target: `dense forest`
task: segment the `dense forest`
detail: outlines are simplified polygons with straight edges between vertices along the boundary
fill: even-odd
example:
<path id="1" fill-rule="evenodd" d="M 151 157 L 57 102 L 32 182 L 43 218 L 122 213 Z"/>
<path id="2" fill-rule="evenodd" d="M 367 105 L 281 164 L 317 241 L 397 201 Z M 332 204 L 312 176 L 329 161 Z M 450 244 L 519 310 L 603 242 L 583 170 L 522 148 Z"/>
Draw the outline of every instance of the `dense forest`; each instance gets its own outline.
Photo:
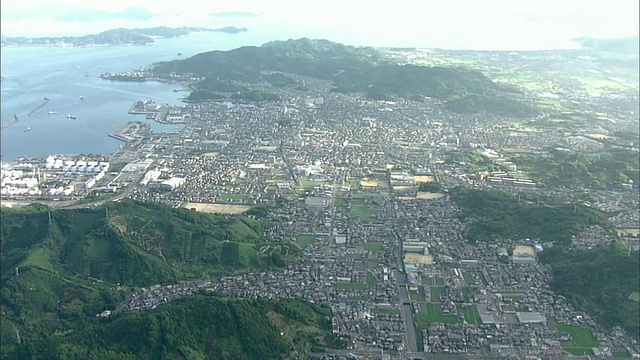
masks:
<path id="1" fill-rule="evenodd" d="M 296 300 L 269 301 L 263 300 L 247 300 L 219 297 L 211 293 L 202 293 L 194 297 L 166 304 L 151 312 L 134 312 L 122 313 L 109 319 L 90 317 L 64 318 L 55 312 L 43 317 L 39 322 L 24 326 L 17 332 L 14 323 L 2 321 L 2 355 L 12 359 L 93 359 L 98 360 L 127 359 L 285 359 L 295 355 L 296 351 L 308 351 L 314 346 L 335 346 L 340 344 L 328 331 L 331 325 L 331 309 L 311 305 L 305 302 Z"/>
<path id="2" fill-rule="evenodd" d="M 540 260 L 551 265 L 553 274 L 552 289 L 566 297 L 577 308 L 588 313 L 597 318 L 597 322 L 606 328 L 610 329 L 615 326 L 623 326 L 629 334 L 637 339 L 639 335 L 640 323 L 640 306 L 632 294 L 638 292 L 640 259 L 638 251 L 631 252 L 622 244 L 616 243 L 607 246 L 603 246 L 588 250 L 569 250 L 555 247 L 544 251 L 540 255 Z"/>
<path id="3" fill-rule="evenodd" d="M 554 242 L 558 245 L 570 245 L 571 237 L 590 226 L 599 225 L 605 226 L 607 217 L 605 213 L 587 207 L 583 205 L 559 204 L 545 204 L 545 202 L 531 199 L 519 199 L 506 192 L 494 190 L 481 191 L 462 187 L 456 187 L 450 191 L 451 197 L 461 209 L 464 217 L 471 221 L 470 225 L 467 230 L 467 237 L 471 242 L 503 240 L 508 239 L 515 240 L 527 238 L 538 239 L 542 242 Z"/>

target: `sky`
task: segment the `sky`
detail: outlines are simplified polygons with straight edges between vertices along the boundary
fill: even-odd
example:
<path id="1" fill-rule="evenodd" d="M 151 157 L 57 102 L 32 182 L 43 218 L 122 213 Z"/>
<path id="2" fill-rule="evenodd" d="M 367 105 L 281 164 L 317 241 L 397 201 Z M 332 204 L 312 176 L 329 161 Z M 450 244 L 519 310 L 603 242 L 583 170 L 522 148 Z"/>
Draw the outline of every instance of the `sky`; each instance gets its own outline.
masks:
<path id="1" fill-rule="evenodd" d="M 113 0 L 109 1 L 83 0 L 3 0 L 0 4 L 0 33 L 6 36 L 54 36 L 91 34 L 118 27 L 189 26 L 217 27 L 236 26 L 258 29 L 265 26 L 275 26 L 286 29 L 293 37 L 322 37 L 356 45 L 389 46 L 424 46 L 430 44 L 434 47 L 455 48 L 478 48 L 479 44 L 503 44 L 507 47 L 553 48 L 562 47 L 570 38 L 584 36 L 602 38 L 630 36 L 639 33 L 639 4 L 638 0 L 441 0 L 395 0 L 382 3 L 358 0 L 293 1 L 289 0 L 215 0 L 210 3 L 197 0 L 168 1 L 164 0 Z"/>

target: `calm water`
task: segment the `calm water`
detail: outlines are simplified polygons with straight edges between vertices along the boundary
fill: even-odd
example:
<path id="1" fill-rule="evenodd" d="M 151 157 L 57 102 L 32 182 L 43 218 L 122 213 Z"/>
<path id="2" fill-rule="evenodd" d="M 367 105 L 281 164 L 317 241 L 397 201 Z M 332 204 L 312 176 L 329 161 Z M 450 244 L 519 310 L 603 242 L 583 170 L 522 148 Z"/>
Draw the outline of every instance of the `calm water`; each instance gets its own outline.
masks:
<path id="1" fill-rule="evenodd" d="M 116 72 L 142 68 L 152 63 L 188 57 L 209 50 L 227 50 L 246 45 L 258 45 L 271 40 L 288 39 L 288 35 L 272 30 L 261 30 L 239 34 L 203 33 L 181 38 L 162 40 L 155 45 L 142 47 L 127 46 L 77 48 L 34 47 L 2 48 L 1 74 L 3 78 L 1 85 L 1 113 L 2 125 L 11 122 L 15 113 L 19 118 L 19 122 L 2 130 L 1 139 L 2 161 L 9 161 L 22 156 L 32 156 L 45 157 L 50 154 L 63 153 L 110 153 L 118 149 L 122 143 L 109 137 L 109 133 L 131 120 L 150 121 L 141 116 L 128 115 L 128 111 L 135 100 L 152 100 L 158 103 L 179 104 L 185 92 L 173 92 L 180 86 L 155 82 L 134 83 L 130 82 L 116 82 L 100 79 L 99 75 L 104 72 Z M 172 131 L 178 128 L 171 125 L 163 125 L 151 121 L 153 131 Z M 43 102 L 46 96 L 50 101 L 30 116 L 26 115 Z M 67 113 L 76 116 L 77 120 L 67 120 Z M 48 111 L 57 111 L 56 115 L 49 115 Z M 28 127 L 32 130 L 27 132 L 23 131 Z"/>

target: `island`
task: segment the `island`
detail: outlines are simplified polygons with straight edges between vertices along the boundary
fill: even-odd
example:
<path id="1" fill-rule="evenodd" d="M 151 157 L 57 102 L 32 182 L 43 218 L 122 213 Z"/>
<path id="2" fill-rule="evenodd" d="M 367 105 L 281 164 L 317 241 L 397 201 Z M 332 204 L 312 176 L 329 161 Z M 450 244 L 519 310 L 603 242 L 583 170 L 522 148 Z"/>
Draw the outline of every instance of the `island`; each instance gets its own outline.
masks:
<path id="1" fill-rule="evenodd" d="M 164 39 L 177 37 L 199 32 L 216 32 L 230 34 L 236 34 L 248 31 L 246 28 L 239 28 L 231 26 L 220 28 L 185 27 L 175 28 L 165 27 L 145 28 L 127 29 L 121 28 L 109 30 L 96 34 L 80 36 L 46 37 L 17 37 L 1 36 L 0 46 L 48 46 L 71 47 L 101 46 L 122 45 L 153 45 L 156 39 Z"/>

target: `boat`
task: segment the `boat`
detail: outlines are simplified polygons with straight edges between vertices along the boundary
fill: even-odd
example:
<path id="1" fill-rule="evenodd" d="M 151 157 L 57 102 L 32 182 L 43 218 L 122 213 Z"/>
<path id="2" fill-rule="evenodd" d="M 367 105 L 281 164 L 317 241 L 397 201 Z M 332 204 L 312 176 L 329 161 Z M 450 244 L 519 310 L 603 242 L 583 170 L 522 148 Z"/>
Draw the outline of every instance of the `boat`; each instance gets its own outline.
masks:
<path id="1" fill-rule="evenodd" d="M 67 119 L 73 120 L 76 119 L 76 116 L 70 115 L 71 114 L 67 115 Z"/>
<path id="2" fill-rule="evenodd" d="M 85 73 L 84 76 L 87 77 L 89 76 L 89 73 Z"/>
<path id="3" fill-rule="evenodd" d="M 50 100 L 46 97 L 44 97 L 44 101 L 48 101 Z"/>
<path id="4" fill-rule="evenodd" d="M 80 100 L 84 100 L 84 97 L 82 96 L 79 97 Z"/>
<path id="5" fill-rule="evenodd" d="M 23 132 L 28 132 L 32 130 L 30 129 L 32 128 L 28 127 L 24 129 Z"/>
<path id="6" fill-rule="evenodd" d="M 49 111 L 48 114 L 51 115 L 57 114 L 57 111 Z"/>

